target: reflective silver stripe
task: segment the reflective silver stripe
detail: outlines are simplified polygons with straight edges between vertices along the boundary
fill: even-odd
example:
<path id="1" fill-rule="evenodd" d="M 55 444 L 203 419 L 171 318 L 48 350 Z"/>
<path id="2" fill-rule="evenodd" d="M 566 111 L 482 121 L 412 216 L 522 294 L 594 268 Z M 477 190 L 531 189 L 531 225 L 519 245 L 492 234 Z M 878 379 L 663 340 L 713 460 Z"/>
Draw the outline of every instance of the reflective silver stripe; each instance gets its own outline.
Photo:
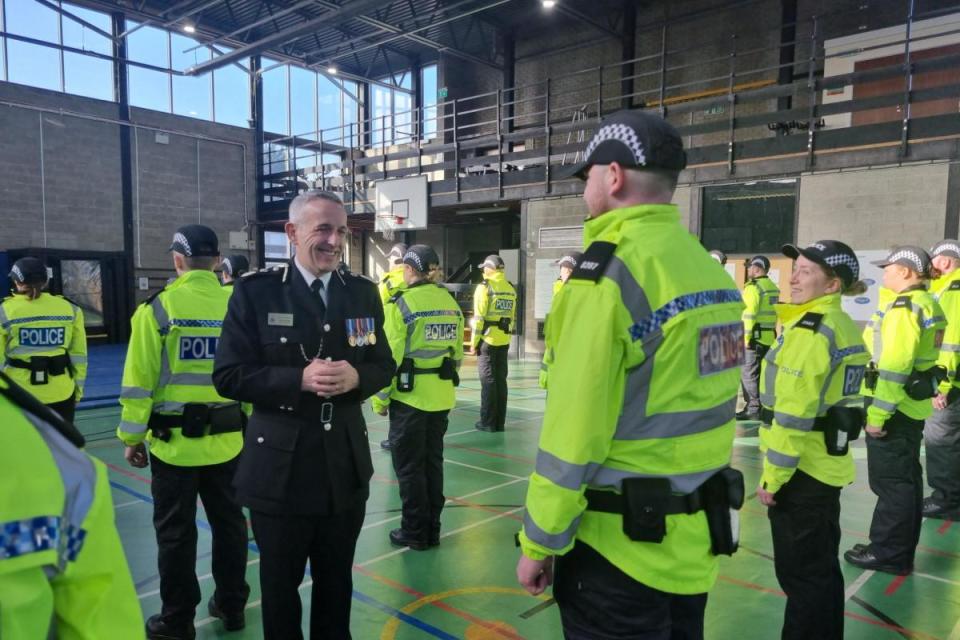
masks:
<path id="1" fill-rule="evenodd" d="M 610 260 L 603 276 L 617 284 L 621 292 L 621 301 L 626 308 L 634 323 L 648 318 L 652 312 L 647 296 L 626 265 L 621 259 L 614 255 Z"/>
<path id="2" fill-rule="evenodd" d="M 762 405 L 771 408 L 775 406 L 775 385 L 779 367 L 775 361 L 776 356 L 782 347 L 784 341 L 784 337 L 782 334 L 772 348 L 768 352 L 764 359 L 761 370 L 764 377 L 764 382 L 763 386 L 764 392 L 760 394 L 760 401 Z"/>
<path id="3" fill-rule="evenodd" d="M 577 464 L 565 461 L 542 449 L 538 449 L 535 470 L 537 474 L 564 488 L 576 491 L 584 484 L 588 484 L 596 472 L 602 465 L 597 463 Z"/>
<path id="4" fill-rule="evenodd" d="M 700 410 L 679 412 L 659 413 L 648 417 L 623 414 L 618 422 L 615 438 L 619 440 L 638 440 L 667 438 L 691 435 L 705 432 L 724 425 L 735 419 L 736 398 L 734 397 L 716 406 Z"/>
<path id="5" fill-rule="evenodd" d="M 548 366 L 547 363 L 543 362 L 541 362 L 540 366 L 540 370 L 542 371 L 546 371 L 548 370 Z"/>
<path id="6" fill-rule="evenodd" d="M 65 503 L 63 513 L 64 532 L 59 541 L 59 561 L 58 570 L 63 571 L 67 560 L 74 560 L 82 545 L 84 535 L 83 524 L 92 505 L 96 488 L 96 470 L 90 458 L 61 435 L 52 426 L 30 414 L 23 414 L 35 426 L 47 445 L 58 468 L 64 487 Z"/>
<path id="7" fill-rule="evenodd" d="M 380 391 L 375 394 L 376 398 L 382 401 L 387 401 L 390 397 L 390 393 L 387 391 Z"/>
<path id="8" fill-rule="evenodd" d="M 87 364 L 88 360 L 87 356 L 76 356 L 70 353 L 70 359 L 73 364 Z"/>
<path id="9" fill-rule="evenodd" d="M 897 404 L 890 403 L 878 398 L 874 397 L 872 405 L 882 410 L 887 411 L 892 413 L 897 411 Z"/>
<path id="10" fill-rule="evenodd" d="M 790 429 L 802 431 L 810 431 L 814 424 L 815 418 L 802 418 L 778 411 L 774 411 L 774 419 L 778 425 Z"/>
<path id="11" fill-rule="evenodd" d="M 159 296 L 158 296 L 152 300 L 150 304 L 152 310 L 159 329 L 162 335 L 166 330 L 167 326 L 169 323 L 169 317 L 165 309 L 162 304 Z"/>
<path id="12" fill-rule="evenodd" d="M 148 425 L 145 424 L 122 420 L 119 426 L 120 431 L 130 434 L 141 434 L 147 432 Z"/>
<path id="13" fill-rule="evenodd" d="M 449 355 L 451 349 L 447 348 L 442 349 L 421 349 L 405 353 L 405 357 L 409 357 L 426 359 L 439 357 Z"/>
<path id="14" fill-rule="evenodd" d="M 4 309 L 4 305 L 0 304 L 0 326 L 6 328 L 9 323 L 6 313 Z"/>
<path id="15" fill-rule="evenodd" d="M 629 471 L 607 467 L 600 467 L 594 475 L 590 484 L 590 488 L 605 488 L 612 487 L 618 491 L 622 490 L 622 481 L 629 478 L 666 478 L 670 480 L 672 491 L 678 493 L 690 493 L 696 490 L 700 485 L 722 469 L 727 468 L 726 464 L 713 469 L 685 474 L 653 474 Z"/>
<path id="16" fill-rule="evenodd" d="M 196 373 L 171 373 L 168 378 L 165 386 L 173 385 L 188 386 L 201 386 L 212 387 L 212 374 Z"/>
<path id="17" fill-rule="evenodd" d="M 746 314 L 746 313 L 742 315 L 742 319 L 745 320 L 749 320 L 756 319 L 757 316 L 754 314 Z"/>
<path id="18" fill-rule="evenodd" d="M 842 398 L 831 406 L 848 407 L 862 407 L 864 403 L 863 399 L 860 395 L 854 397 L 850 397 Z"/>
<path id="19" fill-rule="evenodd" d="M 879 379 L 894 382 L 900 384 L 905 384 L 910 376 L 903 374 L 887 370 L 882 370 L 882 368 L 879 372 Z"/>
<path id="20" fill-rule="evenodd" d="M 8 348 L 7 353 L 8 356 L 24 356 L 38 354 L 48 353 L 52 350 L 59 350 L 55 348 L 47 346 L 30 346 L 19 345 L 9 349 Z"/>
<path id="21" fill-rule="evenodd" d="M 158 412 L 174 414 L 182 412 L 187 403 L 183 402 L 167 401 L 155 403 L 152 408 L 154 412 Z M 211 408 L 228 407 L 239 403 L 228 401 L 226 402 L 207 402 L 202 404 L 204 404 Z"/>
<path id="22" fill-rule="evenodd" d="M 956 353 L 960 352 L 960 344 L 944 343 L 940 346 L 940 351 Z"/>
<path id="23" fill-rule="evenodd" d="M 582 516 L 577 516 L 565 531 L 557 534 L 550 534 L 539 527 L 530 516 L 528 511 L 524 513 L 523 529 L 526 536 L 535 543 L 544 547 L 555 550 L 560 550 L 572 544 L 574 538 Z"/>
<path id="24" fill-rule="evenodd" d="M 150 398 L 153 391 L 139 387 L 125 386 L 121 388 L 120 398 L 129 399 L 141 399 Z"/>
<path id="25" fill-rule="evenodd" d="M 787 468 L 796 468 L 799 462 L 799 457 L 791 456 L 778 452 L 772 449 L 768 448 L 766 457 L 774 465 Z"/>
<path id="26" fill-rule="evenodd" d="M 406 354 L 411 352 L 411 347 L 413 334 L 415 327 L 415 322 L 412 322 L 406 325 L 407 329 L 407 334 L 404 349 L 404 353 Z M 406 301 L 403 297 L 399 297 L 395 302 L 403 317 L 405 318 L 412 313 Z"/>

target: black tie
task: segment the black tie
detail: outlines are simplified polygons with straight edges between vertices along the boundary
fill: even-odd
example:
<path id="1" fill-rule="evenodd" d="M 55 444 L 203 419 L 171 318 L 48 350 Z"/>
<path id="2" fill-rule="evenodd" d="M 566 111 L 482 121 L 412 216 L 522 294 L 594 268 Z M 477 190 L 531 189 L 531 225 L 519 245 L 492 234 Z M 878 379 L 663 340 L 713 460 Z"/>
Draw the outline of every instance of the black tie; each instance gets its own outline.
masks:
<path id="1" fill-rule="evenodd" d="M 310 288 L 313 293 L 317 295 L 317 300 L 321 309 L 321 316 L 325 316 L 326 308 L 322 293 L 324 290 L 324 282 L 318 278 L 311 283 Z"/>

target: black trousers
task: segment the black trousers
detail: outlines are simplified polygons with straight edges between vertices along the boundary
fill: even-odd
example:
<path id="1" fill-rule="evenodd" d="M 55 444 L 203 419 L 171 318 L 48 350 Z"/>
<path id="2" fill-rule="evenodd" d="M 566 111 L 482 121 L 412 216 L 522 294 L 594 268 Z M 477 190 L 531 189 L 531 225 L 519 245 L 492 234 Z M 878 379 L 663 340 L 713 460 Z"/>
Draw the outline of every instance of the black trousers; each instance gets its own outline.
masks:
<path id="1" fill-rule="evenodd" d="M 680 595 L 663 592 L 640 583 L 621 571 L 591 547 L 577 540 L 571 552 L 556 558 L 555 577 L 553 593 L 560 609 L 565 640 L 701 640 L 704 636 L 704 615 L 708 594 Z"/>
<path id="2" fill-rule="evenodd" d="M 228 613 L 243 610 L 249 594 L 249 587 L 245 580 L 248 546 L 247 526 L 241 508 L 235 501 L 231 485 L 239 457 L 220 464 L 194 467 L 178 466 L 167 463 L 151 455 L 152 487 L 154 506 L 153 523 L 156 531 L 163 619 L 175 627 L 193 623 L 196 606 L 201 602 L 201 593 L 196 574 L 197 539 L 196 510 L 198 495 L 202 502 L 213 536 L 212 571 L 216 587 L 214 596 L 219 607 Z"/>
<path id="3" fill-rule="evenodd" d="M 76 406 L 77 402 L 73 396 L 60 402 L 46 404 L 46 406 L 58 413 L 63 419 L 72 424 L 74 422 Z"/>
<path id="4" fill-rule="evenodd" d="M 309 558 L 312 580 L 310 638 L 314 640 L 327 639 L 337 640 L 350 639 L 350 616 L 352 592 L 352 568 L 356 543 L 365 516 L 365 505 L 361 504 L 349 511 L 334 515 L 281 515 L 252 511 L 251 518 L 255 537 L 261 553 L 260 579 L 262 596 L 264 640 L 302 640 L 301 621 L 302 611 L 299 587 L 304 577 L 306 564 Z"/>
<path id="5" fill-rule="evenodd" d="M 770 507 L 768 511 L 772 532 L 777 580 L 787 595 L 782 635 L 782 640 L 839 640 L 843 638 L 844 615 L 844 585 L 838 556 L 841 535 L 839 522 L 840 508 L 840 488 L 827 485 L 799 470 L 776 494 L 776 506 Z"/>
<path id="6" fill-rule="evenodd" d="M 499 431 L 503 431 L 505 426 L 507 402 L 508 349 L 510 345 L 493 346 L 481 341 L 478 347 L 478 373 L 481 383 L 481 424 L 487 429 Z"/>
<path id="7" fill-rule="evenodd" d="M 395 400 L 390 403 L 390 421 L 389 436 L 393 466 L 398 479 L 402 508 L 401 528 L 408 537 L 425 542 L 439 539 L 441 513 L 445 499 L 443 492 L 443 439 L 448 427 L 448 411 L 431 412 L 423 411 Z"/>
<path id="8" fill-rule="evenodd" d="M 919 540 L 922 518 L 923 479 L 919 456 L 922 437 L 923 421 L 915 420 L 897 411 L 885 424 L 886 437 L 880 438 L 867 437 L 869 486 L 878 498 L 870 528 L 870 546 L 879 561 L 905 569 L 912 568 L 917 544 Z"/>
<path id="9" fill-rule="evenodd" d="M 924 430 L 927 482 L 933 490 L 932 496 L 937 503 L 949 509 L 960 509 L 960 402 L 953 402 L 943 410 L 937 411 L 925 422 Z"/>

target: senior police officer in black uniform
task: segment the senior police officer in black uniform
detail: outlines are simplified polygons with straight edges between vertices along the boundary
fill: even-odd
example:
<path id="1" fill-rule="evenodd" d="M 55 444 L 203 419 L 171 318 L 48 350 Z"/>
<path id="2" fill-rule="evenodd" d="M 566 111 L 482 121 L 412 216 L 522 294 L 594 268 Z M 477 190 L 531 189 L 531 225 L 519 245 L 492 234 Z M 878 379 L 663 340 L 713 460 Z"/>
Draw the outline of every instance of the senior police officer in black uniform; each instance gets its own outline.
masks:
<path id="1" fill-rule="evenodd" d="M 337 269 L 347 233 L 347 216 L 340 198 L 330 192 L 308 191 L 293 199 L 285 229 L 297 256 L 281 268 L 247 275 L 239 281 L 231 298 L 216 357 L 214 383 L 223 395 L 254 405 L 235 482 L 240 502 L 251 509 L 253 531 L 260 549 L 264 636 L 268 640 L 302 639 L 299 587 L 309 558 L 313 581 L 310 632 L 312 638 L 351 638 L 349 629 L 353 557 L 364 514 L 373 469 L 361 402 L 390 383 L 396 367 L 382 327 L 383 309 L 374 283 Z"/>

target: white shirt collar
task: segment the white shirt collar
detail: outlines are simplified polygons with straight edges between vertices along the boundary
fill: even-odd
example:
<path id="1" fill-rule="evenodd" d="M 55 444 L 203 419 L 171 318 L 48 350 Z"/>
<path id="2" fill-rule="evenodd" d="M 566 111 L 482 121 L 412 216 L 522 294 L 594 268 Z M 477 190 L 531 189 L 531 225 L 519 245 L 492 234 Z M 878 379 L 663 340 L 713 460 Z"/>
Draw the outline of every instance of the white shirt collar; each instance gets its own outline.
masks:
<path id="1" fill-rule="evenodd" d="M 318 279 L 318 277 L 308 270 L 302 265 L 296 257 L 294 257 L 294 263 L 307 284 L 308 288 L 312 285 L 313 281 Z M 332 275 L 332 271 L 319 276 L 319 280 L 324 284 L 321 294 L 325 304 L 327 301 L 327 296 Z"/>

